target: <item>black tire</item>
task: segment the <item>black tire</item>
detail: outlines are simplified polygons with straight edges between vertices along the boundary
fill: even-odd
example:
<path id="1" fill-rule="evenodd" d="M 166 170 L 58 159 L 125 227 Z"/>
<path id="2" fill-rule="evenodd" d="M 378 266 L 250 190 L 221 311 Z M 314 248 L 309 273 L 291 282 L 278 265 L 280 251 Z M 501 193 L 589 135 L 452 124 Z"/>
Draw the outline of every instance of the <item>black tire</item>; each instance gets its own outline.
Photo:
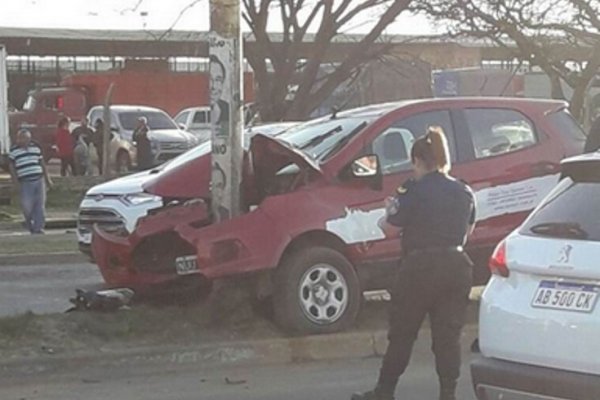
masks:
<path id="1" fill-rule="evenodd" d="M 355 323 L 362 301 L 362 294 L 358 277 L 352 264 L 339 252 L 330 248 L 322 247 L 306 247 L 294 252 L 285 258 L 274 274 L 273 305 L 275 320 L 285 331 L 294 334 L 320 334 L 336 332 L 349 328 Z M 337 306 L 334 302 L 342 304 Z"/>
<path id="2" fill-rule="evenodd" d="M 131 159 L 129 155 L 126 151 L 122 150 L 117 151 L 116 162 L 116 171 L 119 172 L 126 172 L 130 171 L 132 167 L 131 163 Z"/>

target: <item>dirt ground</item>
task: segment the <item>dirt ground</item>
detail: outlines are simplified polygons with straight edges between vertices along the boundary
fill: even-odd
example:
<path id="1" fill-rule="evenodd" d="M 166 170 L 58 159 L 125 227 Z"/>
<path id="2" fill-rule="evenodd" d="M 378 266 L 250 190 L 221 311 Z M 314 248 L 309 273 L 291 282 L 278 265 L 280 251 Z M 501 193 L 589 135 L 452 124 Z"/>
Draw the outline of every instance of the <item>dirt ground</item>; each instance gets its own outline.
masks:
<path id="1" fill-rule="evenodd" d="M 268 316 L 268 310 L 251 305 L 247 302 L 235 301 L 235 293 L 228 302 L 203 301 L 195 304 L 160 306 L 145 303 L 135 304 L 129 309 L 110 313 L 94 312 L 75 312 L 60 314 L 38 315 L 30 313 L 12 317 L 0 318 L 0 359 L 6 359 L 51 354 L 75 355 L 96 352 L 116 351 L 133 347 L 205 344 L 209 342 L 278 338 L 286 336 L 273 323 Z M 368 302 L 365 306 L 355 329 L 360 331 L 382 329 L 386 327 L 386 302 Z"/>

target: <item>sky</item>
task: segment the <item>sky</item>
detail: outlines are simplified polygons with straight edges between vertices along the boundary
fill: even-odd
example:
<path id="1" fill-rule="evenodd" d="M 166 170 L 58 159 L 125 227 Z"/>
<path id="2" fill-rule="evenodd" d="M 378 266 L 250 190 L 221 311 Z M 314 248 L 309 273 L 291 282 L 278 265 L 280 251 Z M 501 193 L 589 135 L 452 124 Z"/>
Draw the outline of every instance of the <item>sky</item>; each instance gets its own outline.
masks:
<path id="1" fill-rule="evenodd" d="M 148 0 L 141 0 L 141 4 L 134 10 L 140 0 L 0 0 L 0 26 L 5 27 L 94 29 L 155 29 L 159 30 L 167 29 L 173 25 L 175 30 L 194 30 L 207 31 L 209 27 L 208 0 Z M 388 29 L 387 33 L 424 35 L 434 33 L 432 25 L 423 17 L 404 14 Z M 362 33 L 369 27 L 359 22 L 358 26 L 349 33 Z M 271 30 L 276 31 L 280 29 L 275 20 L 270 25 Z M 186 9 L 193 1 L 195 5 Z M 363 0 L 352 0 L 358 2 Z"/>

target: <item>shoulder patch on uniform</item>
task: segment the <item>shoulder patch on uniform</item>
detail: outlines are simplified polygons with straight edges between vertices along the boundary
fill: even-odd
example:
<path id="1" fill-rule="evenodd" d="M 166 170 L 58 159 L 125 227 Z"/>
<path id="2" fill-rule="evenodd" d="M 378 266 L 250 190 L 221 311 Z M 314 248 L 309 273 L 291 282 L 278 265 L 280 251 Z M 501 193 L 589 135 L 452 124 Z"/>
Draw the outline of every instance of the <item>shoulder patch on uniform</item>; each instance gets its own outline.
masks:
<path id="1" fill-rule="evenodd" d="M 399 186 L 396 190 L 397 194 L 402 195 L 408 192 L 409 189 L 415 184 L 415 180 L 413 179 L 408 179 L 403 185 Z"/>

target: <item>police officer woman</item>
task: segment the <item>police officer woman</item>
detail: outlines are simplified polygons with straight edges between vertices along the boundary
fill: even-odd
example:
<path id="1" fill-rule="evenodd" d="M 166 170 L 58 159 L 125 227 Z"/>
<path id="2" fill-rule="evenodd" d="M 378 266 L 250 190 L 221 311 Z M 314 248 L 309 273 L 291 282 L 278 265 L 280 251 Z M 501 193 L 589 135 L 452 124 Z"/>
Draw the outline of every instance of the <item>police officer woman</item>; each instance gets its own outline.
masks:
<path id="1" fill-rule="evenodd" d="M 475 203 L 473 193 L 468 186 L 448 175 L 450 164 L 447 142 L 441 127 L 429 128 L 426 136 L 415 141 L 411 153 L 411 157 L 416 180 L 411 180 L 397 190 L 396 196 L 387 200 L 387 222 L 402 228 L 403 259 L 392 294 L 388 348 L 383 361 L 376 388 L 369 392 L 353 395 L 351 400 L 394 400 L 394 393 L 398 380 L 408 365 L 414 343 L 425 316 L 429 316 L 432 333 L 432 344 L 440 386 L 440 400 L 455 400 L 455 391 L 460 371 L 460 338 L 465 316 L 472 279 L 472 262 L 463 250 L 468 236 L 472 231 L 475 223 Z"/>

